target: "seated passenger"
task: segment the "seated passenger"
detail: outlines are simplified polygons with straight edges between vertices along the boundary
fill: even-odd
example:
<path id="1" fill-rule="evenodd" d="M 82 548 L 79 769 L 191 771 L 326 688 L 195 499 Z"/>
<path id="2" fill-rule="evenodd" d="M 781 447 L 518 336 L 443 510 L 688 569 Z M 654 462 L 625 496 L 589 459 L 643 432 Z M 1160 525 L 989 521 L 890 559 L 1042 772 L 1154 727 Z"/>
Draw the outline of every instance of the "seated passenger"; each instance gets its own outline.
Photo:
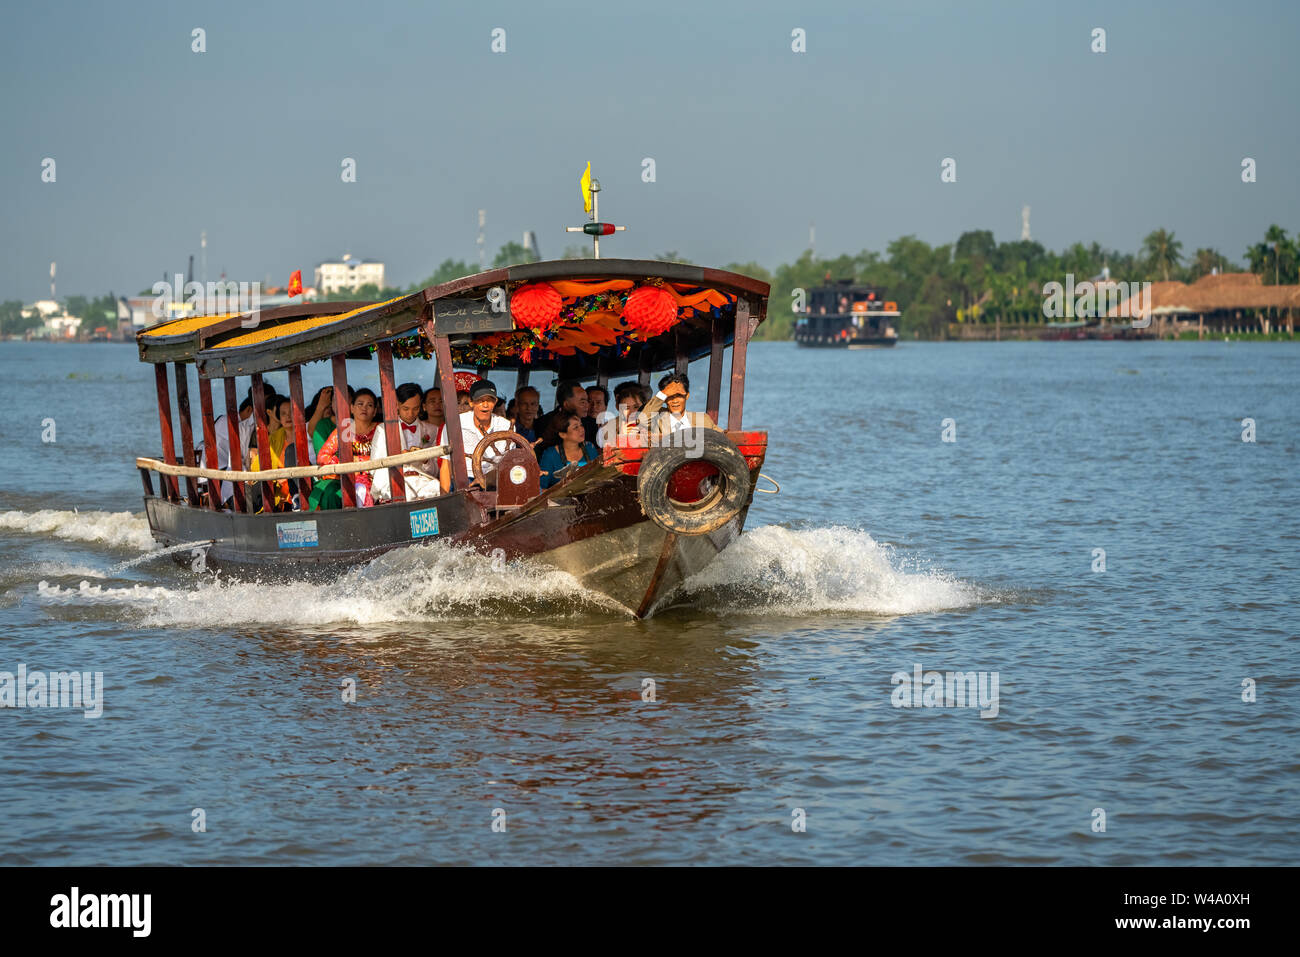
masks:
<path id="1" fill-rule="evenodd" d="M 289 467 L 296 464 L 292 401 L 286 396 L 277 396 L 268 408 L 269 441 L 271 468 L 278 469 Z M 291 483 L 287 480 L 279 480 L 273 483 L 275 494 L 274 503 L 276 511 L 290 510 L 293 506 Z"/>
<path id="2" fill-rule="evenodd" d="M 320 444 L 323 444 L 325 438 L 334 427 L 333 416 L 333 386 L 326 386 L 315 394 L 305 408 L 307 417 L 306 430 L 309 444 L 307 459 L 303 464 L 315 464 L 315 457 L 317 446 L 313 440 L 318 427 L 323 422 L 328 422 L 328 426 L 325 430 Z"/>
<path id="3" fill-rule="evenodd" d="M 364 388 L 356 391 L 351 407 L 352 421 L 343 423 L 347 432 L 354 437 L 351 443 L 352 461 L 367 461 L 370 457 L 372 443 L 377 427 L 374 418 L 377 408 L 376 396 L 371 390 Z M 335 476 L 322 479 L 313 486 L 310 501 L 313 510 L 342 508 L 340 479 Z M 329 436 L 318 452 L 317 461 L 320 465 L 340 464 L 339 454 L 340 435 L 337 427 Z M 367 472 L 352 473 L 355 484 L 357 506 L 368 507 L 374 503 L 371 495 L 372 475 Z"/>
<path id="4" fill-rule="evenodd" d="M 471 393 L 468 391 L 457 391 L 458 414 L 462 414 L 471 410 Z"/>
<path id="5" fill-rule="evenodd" d="M 638 382 L 628 381 L 616 386 L 614 392 L 615 409 L 605 411 L 603 419 L 598 419 L 601 426 L 597 442 L 598 447 L 602 448 L 614 441 L 615 437 L 621 435 L 633 435 L 646 432 L 639 422 L 639 411 L 644 406 L 645 392 Z"/>
<path id="6" fill-rule="evenodd" d="M 472 460 L 474 450 L 480 441 L 490 432 L 511 431 L 509 421 L 493 413 L 498 399 L 497 392 L 492 381 L 483 379 L 474 383 L 470 393 L 472 404 L 471 410 L 459 414 L 459 425 L 462 432 L 467 475 L 472 484 L 475 478 Z M 450 457 L 438 459 L 440 484 L 443 489 L 450 489 L 452 485 Z M 479 484 L 485 488 L 491 487 L 495 481 L 493 470 L 487 463 L 485 454 L 483 481 Z M 437 435 L 436 445 L 451 445 L 446 424 Z M 491 445 L 497 455 L 503 454 L 510 447 L 504 440 Z"/>
<path id="7" fill-rule="evenodd" d="M 515 396 L 516 405 L 515 426 L 515 431 L 534 444 L 541 438 L 539 431 L 540 392 L 531 385 L 525 385 L 517 389 Z"/>
<path id="8" fill-rule="evenodd" d="M 557 439 L 544 449 L 539 459 L 539 466 L 541 470 L 541 488 L 548 488 L 565 478 L 571 468 L 580 467 L 596 460 L 599 454 L 594 446 L 585 440 L 585 429 L 581 416 L 575 413 L 565 413 L 557 421 Z"/>
<path id="9" fill-rule="evenodd" d="M 228 417 L 224 414 L 215 420 L 214 427 L 216 436 L 217 464 L 218 469 L 239 471 L 243 470 L 248 461 L 249 444 L 255 431 L 256 420 L 253 414 L 253 403 L 251 395 L 241 403 L 238 409 L 238 431 L 241 457 L 239 462 L 232 466 L 228 422 Z M 221 500 L 228 508 L 233 495 L 233 488 L 230 482 L 221 482 Z"/>
<path id="10" fill-rule="evenodd" d="M 268 483 L 258 482 L 247 483 L 246 487 L 254 512 L 278 512 L 293 510 L 293 502 L 289 482 L 285 480 L 274 480 Z M 259 449 L 255 436 L 250 449 L 250 461 L 247 470 L 256 472 L 261 470 Z M 272 487 L 272 505 L 270 509 L 265 508 L 265 497 L 263 491 L 267 483 Z M 282 462 L 278 463 L 273 453 L 271 468 L 284 468 Z"/>
<path id="11" fill-rule="evenodd" d="M 435 435 L 445 422 L 445 414 L 441 391 L 437 385 L 425 391 L 422 410 L 420 418 L 428 424 Z"/>
<path id="12" fill-rule="evenodd" d="M 640 420 L 649 430 L 651 436 L 664 435 L 685 429 L 704 428 L 722 431 L 707 413 L 689 412 L 685 408 L 689 393 L 689 380 L 686 374 L 674 373 L 663 377 L 659 383 L 659 391 L 645 406 L 640 415 Z"/>
<path id="13" fill-rule="evenodd" d="M 334 417 L 334 391 L 331 386 L 319 391 L 314 401 L 316 408 L 312 415 L 317 424 L 312 427 L 309 420 L 309 436 L 311 445 L 310 456 L 311 464 L 320 464 L 316 457 L 329 436 L 336 428 Z M 355 390 L 348 386 L 349 404 L 355 399 Z"/>
<path id="14" fill-rule="evenodd" d="M 545 416 L 540 427 L 544 445 L 549 445 L 555 441 L 560 432 L 565 426 L 561 417 L 567 413 L 576 413 L 583 419 L 586 441 L 595 443 L 597 425 L 594 417 L 590 416 L 590 404 L 586 389 L 574 378 L 559 381 L 556 391 L 556 404 L 553 410 Z"/>
<path id="15" fill-rule="evenodd" d="M 401 436 L 402 452 L 433 447 L 436 443 L 436 431 L 429 423 L 418 418 L 424 403 L 424 396 L 419 386 L 413 383 L 404 383 L 396 388 L 398 426 Z M 437 466 L 434 459 L 402 466 L 406 500 L 432 497 L 440 494 L 440 485 L 436 474 Z M 378 469 L 373 473 L 372 496 L 376 503 L 390 501 L 392 497 L 390 469 Z M 371 447 L 370 459 L 378 459 L 387 456 L 387 430 L 381 426 L 376 431 Z"/>
<path id="16" fill-rule="evenodd" d="M 589 401 L 589 415 L 598 419 L 606 410 L 608 405 L 609 395 L 608 391 L 603 387 L 598 385 L 594 385 L 587 388 L 587 392 Z"/>

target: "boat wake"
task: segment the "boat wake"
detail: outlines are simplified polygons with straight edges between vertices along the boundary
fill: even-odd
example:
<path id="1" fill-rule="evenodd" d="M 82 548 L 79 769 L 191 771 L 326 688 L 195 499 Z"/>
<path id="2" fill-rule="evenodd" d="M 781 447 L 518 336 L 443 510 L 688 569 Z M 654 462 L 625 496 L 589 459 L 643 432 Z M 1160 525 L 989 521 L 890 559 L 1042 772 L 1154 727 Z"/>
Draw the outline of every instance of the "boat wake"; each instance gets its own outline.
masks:
<path id="1" fill-rule="evenodd" d="M 149 551 L 157 548 L 144 513 L 87 511 L 86 512 L 42 509 L 34 512 L 14 511 L 0 512 L 0 530 L 41 537 L 52 537 L 66 540 L 102 544 L 112 547 Z"/>
<path id="2" fill-rule="evenodd" d="M 211 627 L 225 630 L 234 625 L 321 629 L 330 625 L 428 622 L 464 619 L 553 619 L 617 609 L 601 596 L 586 591 L 568 574 L 528 562 L 506 563 L 457 547 L 438 543 L 395 550 L 367 564 L 324 581 L 247 581 L 218 577 L 197 579 L 195 584 L 114 586 L 83 581 L 74 586 L 41 581 L 34 599 L 53 613 L 60 607 L 80 616 L 87 606 L 97 606 L 111 616 L 122 615 L 149 627 Z"/>
<path id="3" fill-rule="evenodd" d="M 183 626 L 225 628 L 234 625 L 272 625 L 318 629 L 327 624 L 370 624 L 491 618 L 517 620 L 628 614 L 605 596 L 586 590 L 572 576 L 536 562 L 504 562 L 440 542 L 394 550 L 364 565 L 322 581 L 247 581 L 218 576 L 122 583 L 119 573 L 159 553 L 142 514 L 45 510 L 0 513 L 0 529 L 142 552 L 138 558 L 96 569 L 83 558 L 67 562 L 40 560 L 25 568 L 24 582 L 41 575 L 34 600 L 54 615 L 125 617 L 149 627 Z M 702 572 L 686 582 L 671 604 L 706 614 L 857 614 L 895 616 L 968 608 L 998 600 L 991 592 L 932 569 L 913 565 L 863 531 L 842 527 L 795 529 L 765 525 L 745 533 Z"/>
<path id="4" fill-rule="evenodd" d="M 834 613 L 897 616 L 969 608 L 996 600 L 994 594 L 941 572 L 904 562 L 890 546 L 878 543 L 864 531 L 839 526 L 796 530 L 768 525 L 746 532 L 701 573 L 687 580 L 674 603 L 727 614 L 789 614 Z"/>

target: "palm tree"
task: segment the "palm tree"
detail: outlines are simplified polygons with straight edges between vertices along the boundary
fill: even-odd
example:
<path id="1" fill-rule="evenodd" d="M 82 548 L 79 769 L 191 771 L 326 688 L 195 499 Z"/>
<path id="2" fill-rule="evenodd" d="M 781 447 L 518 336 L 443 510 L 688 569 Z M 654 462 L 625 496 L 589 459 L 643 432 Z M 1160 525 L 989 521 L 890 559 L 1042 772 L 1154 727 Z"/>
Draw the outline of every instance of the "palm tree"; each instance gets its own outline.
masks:
<path id="1" fill-rule="evenodd" d="M 1285 230 L 1275 224 L 1269 227 L 1263 242 L 1251 246 L 1246 253 L 1252 271 L 1260 275 L 1267 284 L 1267 265 L 1271 262 L 1274 268 L 1274 284 L 1280 284 L 1283 272 L 1290 283 L 1295 278 L 1297 259 L 1300 254 L 1295 242 L 1287 237 Z"/>
<path id="2" fill-rule="evenodd" d="M 1218 250 L 1211 248 L 1201 248 L 1196 250 L 1190 266 L 1190 278 L 1195 279 L 1211 274 L 1216 270 L 1223 272 L 1231 271 L 1232 264 Z"/>
<path id="3" fill-rule="evenodd" d="M 1164 280 L 1168 282 L 1170 270 L 1177 269 L 1181 261 L 1181 242 L 1176 240 L 1173 232 L 1160 228 L 1149 234 L 1144 240 L 1143 246 L 1149 269 L 1159 269 Z"/>
<path id="4" fill-rule="evenodd" d="M 1274 285 L 1280 283 L 1280 263 L 1281 255 L 1289 250 L 1289 245 L 1285 231 L 1279 226 L 1273 223 L 1266 233 L 1265 242 L 1271 245 L 1275 270 Z"/>

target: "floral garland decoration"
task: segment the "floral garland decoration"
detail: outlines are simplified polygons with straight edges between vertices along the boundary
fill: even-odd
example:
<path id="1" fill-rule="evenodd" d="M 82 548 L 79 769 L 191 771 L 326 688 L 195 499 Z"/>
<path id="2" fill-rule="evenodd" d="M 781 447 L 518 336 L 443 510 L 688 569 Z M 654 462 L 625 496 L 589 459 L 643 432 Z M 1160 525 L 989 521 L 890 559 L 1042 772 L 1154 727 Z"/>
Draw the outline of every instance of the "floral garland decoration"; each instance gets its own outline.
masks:
<path id="1" fill-rule="evenodd" d="M 579 297 L 563 305 L 557 322 L 541 334 L 534 330 L 523 328 L 474 339 L 464 345 L 453 348 L 453 358 L 459 364 L 492 366 L 503 357 L 517 357 L 524 364 L 549 356 L 548 344 L 567 329 L 581 328 L 589 315 L 613 313 L 619 316 L 620 333 L 610 349 L 621 358 L 629 355 L 633 345 L 653 338 L 652 330 L 639 329 L 628 321 L 623 315 L 629 297 L 639 289 L 664 288 L 668 285 L 661 277 L 650 277 L 631 289 L 597 293 Z M 394 359 L 433 359 L 435 352 L 424 333 L 417 332 L 410 335 L 390 340 Z M 708 305 L 682 308 L 688 315 L 706 311 L 716 318 L 734 311 L 735 298 L 728 294 L 728 302 L 721 307 Z M 373 353 L 377 351 L 377 345 L 371 344 L 368 350 Z"/>

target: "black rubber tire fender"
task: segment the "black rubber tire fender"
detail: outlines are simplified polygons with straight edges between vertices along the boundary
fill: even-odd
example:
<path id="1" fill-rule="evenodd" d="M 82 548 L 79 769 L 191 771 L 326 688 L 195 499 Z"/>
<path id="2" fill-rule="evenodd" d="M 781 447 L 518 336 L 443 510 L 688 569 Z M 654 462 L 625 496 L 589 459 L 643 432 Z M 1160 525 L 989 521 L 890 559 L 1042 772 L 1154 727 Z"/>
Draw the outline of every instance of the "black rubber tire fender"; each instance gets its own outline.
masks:
<path id="1" fill-rule="evenodd" d="M 745 507 L 750 495 L 750 470 L 747 462 L 724 432 L 699 428 L 689 442 L 683 440 L 682 432 L 662 437 L 666 444 L 649 448 L 642 460 L 638 475 L 638 490 L 642 511 L 651 521 L 668 531 L 686 535 L 699 535 L 714 531 L 733 519 Z M 669 497 L 670 478 L 677 469 L 689 462 L 707 462 L 717 468 L 719 475 L 714 489 L 698 503 L 677 503 Z"/>

